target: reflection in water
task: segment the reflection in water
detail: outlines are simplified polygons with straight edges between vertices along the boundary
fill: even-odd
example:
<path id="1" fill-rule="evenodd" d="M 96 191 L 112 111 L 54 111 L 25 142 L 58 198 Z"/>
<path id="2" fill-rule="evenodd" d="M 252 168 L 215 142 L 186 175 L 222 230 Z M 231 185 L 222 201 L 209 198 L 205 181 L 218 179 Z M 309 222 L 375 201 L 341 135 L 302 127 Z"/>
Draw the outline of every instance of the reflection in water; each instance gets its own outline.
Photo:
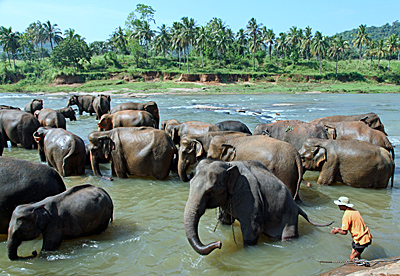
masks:
<path id="1" fill-rule="evenodd" d="M 262 235 L 257 246 L 244 249 L 239 222 L 234 224 L 234 239 L 231 227 L 219 225 L 214 233 L 216 218 L 215 210 L 208 210 L 200 221 L 199 236 L 204 243 L 220 240 L 224 246 L 207 256 L 199 256 L 187 242 L 183 226 L 183 214 L 189 190 L 189 183 L 183 183 L 175 173 L 162 182 L 150 177 L 122 179 L 106 181 L 93 176 L 91 169 L 87 168 L 84 176 L 75 176 L 64 178 L 67 187 L 85 183 L 89 183 L 103 187 L 112 197 L 115 205 L 114 220 L 106 231 L 100 235 L 64 241 L 58 251 L 45 253 L 41 257 L 21 262 L 10 262 L 6 253 L 6 235 L 0 235 L 0 274 L 59 275 L 108 275 L 187 274 L 239 275 L 314 275 L 338 266 L 338 264 L 321 264 L 315 260 L 345 261 L 350 253 L 351 236 L 330 235 L 331 227 L 314 227 L 299 216 L 299 238 L 282 243 Z M 374 111 L 381 117 L 390 140 L 396 147 L 396 155 L 400 156 L 397 149 L 400 144 L 400 133 L 398 107 L 400 103 L 399 95 L 392 94 L 380 95 L 300 94 L 291 95 L 155 95 L 133 101 L 156 101 L 160 110 L 161 121 L 174 118 L 180 121 L 197 120 L 215 123 L 225 120 L 241 120 L 252 132 L 257 124 L 272 122 L 279 119 L 297 119 L 307 121 L 323 116 L 360 114 Z M 369 259 L 396 256 L 400 255 L 400 251 L 397 245 L 400 237 L 399 225 L 400 221 L 400 173 L 396 168 L 394 188 L 381 190 L 355 189 L 344 185 L 320 186 L 316 184 L 318 172 L 307 172 L 304 177 L 311 187 L 302 184 L 300 195 L 303 201 L 302 207 L 315 222 L 335 221 L 334 226 L 339 227 L 343 214 L 332 201 L 343 195 L 348 196 L 363 216 L 373 235 L 373 243 L 363 254 L 363 258 Z M 67 121 L 67 130 L 78 135 L 88 144 L 87 134 L 98 129 L 95 117 L 84 114 L 74 122 Z M 0 94 L 0 104 L 22 107 L 33 98 L 39 97 L 25 94 Z M 9 147 L 4 150 L 4 155 L 39 162 L 38 151 Z M 41 96 L 45 108 L 60 108 L 66 106 L 69 97 L 51 96 Z M 22 243 L 19 251 L 20 255 L 29 255 L 34 249 L 40 251 L 42 239 Z M 112 95 L 112 106 L 132 100 Z M 107 176 L 111 176 L 110 164 L 102 164 L 101 170 Z M 199 106 L 216 107 L 204 109 L 194 108 Z"/>

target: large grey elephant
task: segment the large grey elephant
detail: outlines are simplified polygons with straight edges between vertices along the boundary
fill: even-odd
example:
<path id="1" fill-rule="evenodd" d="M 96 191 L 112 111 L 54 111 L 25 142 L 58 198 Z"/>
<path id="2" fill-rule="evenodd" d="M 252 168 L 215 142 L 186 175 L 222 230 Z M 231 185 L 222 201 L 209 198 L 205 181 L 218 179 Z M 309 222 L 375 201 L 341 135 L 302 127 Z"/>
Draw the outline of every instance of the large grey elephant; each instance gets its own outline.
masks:
<path id="1" fill-rule="evenodd" d="M 160 119 L 159 110 L 157 104 L 153 101 L 149 101 L 145 103 L 138 103 L 132 102 L 122 103 L 117 105 L 111 109 L 110 114 L 112 114 L 118 111 L 125 110 L 143 110 L 148 112 L 152 115 L 156 122 L 156 126 L 157 130 L 159 127 Z"/>
<path id="2" fill-rule="evenodd" d="M 72 107 L 65 107 L 67 108 L 62 108 L 54 110 L 62 114 L 65 118 L 69 118 L 71 122 L 72 121 L 76 121 L 77 120 L 75 114 L 75 112 Z"/>
<path id="3" fill-rule="evenodd" d="M 367 142 L 384 148 L 389 151 L 392 155 L 394 161 L 395 157 L 394 149 L 387 136 L 381 131 L 369 127 L 364 123 L 360 121 L 344 121 L 342 122 L 330 122 L 325 124 L 325 126 L 329 139 L 345 140 L 354 139 Z"/>
<path id="4" fill-rule="evenodd" d="M 25 105 L 24 110 L 26 112 L 33 114 L 36 112 L 34 111 L 41 110 L 43 107 L 43 100 L 39 99 L 33 99 L 33 100 Z"/>
<path id="5" fill-rule="evenodd" d="M 392 178 L 391 184 L 393 187 L 394 167 L 394 162 L 389 152 L 383 148 L 364 141 L 354 140 L 329 140 L 313 138 L 308 138 L 300 151 L 305 170 L 320 171 L 320 174 L 317 183 L 323 185 L 330 185 L 336 182 L 341 182 L 352 187 L 365 188 L 386 188 L 388 184 L 389 179 Z"/>
<path id="6" fill-rule="evenodd" d="M 9 260 L 17 260 L 22 258 L 18 256 L 18 248 L 22 242 L 35 239 L 42 233 L 43 239 L 42 251 L 53 251 L 59 248 L 63 240 L 99 234 L 106 229 L 113 218 L 113 203 L 111 197 L 103 188 L 87 184 L 75 186 L 60 194 L 48 197 L 38 202 L 29 204 L 19 205 L 14 211 L 11 218 L 8 232 L 7 247 Z M 35 257 L 38 253 L 34 250 L 31 257 Z"/>
<path id="7" fill-rule="evenodd" d="M 82 115 L 84 111 L 92 116 L 93 113 L 96 113 L 93 107 L 93 102 L 95 98 L 94 96 L 90 95 L 71 95 L 69 101 L 68 99 L 67 107 L 69 107 L 73 105 L 77 105 L 79 110 L 79 115 Z"/>
<path id="8" fill-rule="evenodd" d="M 195 134 L 200 134 L 209 132 L 214 131 L 221 131 L 216 125 L 204 122 L 198 121 L 188 121 L 181 123 L 175 119 L 171 119 L 162 123 L 162 129 L 171 137 L 175 144 L 180 145 L 180 140 L 184 135 Z"/>
<path id="9" fill-rule="evenodd" d="M 196 163 L 200 160 L 206 157 L 208 152 L 209 146 L 212 139 L 217 136 L 232 137 L 246 136 L 250 135 L 242 132 L 232 131 L 214 131 L 201 134 L 191 134 L 183 136 L 180 143 L 178 154 L 178 173 L 181 180 L 186 182 L 189 181 L 189 177 L 187 175 L 187 171 L 190 166 Z"/>
<path id="10" fill-rule="evenodd" d="M 295 200 L 300 200 L 299 195 L 300 184 L 301 184 L 303 173 L 303 166 L 299 153 L 291 144 L 263 135 L 255 135 L 257 136 L 231 137 L 217 136 L 211 140 L 208 151 L 207 158 L 218 159 L 224 161 L 232 161 L 255 160 L 259 161 L 265 165 L 268 169 L 284 183 Z"/>
<path id="11" fill-rule="evenodd" d="M 107 131 L 99 131 L 90 133 L 88 138 L 91 146 L 90 155 L 92 168 L 94 175 L 101 177 L 102 175 L 99 168 L 99 160 L 106 158 L 111 161 L 112 174 L 122 178 L 127 178 L 129 174 L 141 177 L 146 176 L 152 176 L 160 180 L 164 179 L 168 176 L 173 163 L 174 155 L 177 154 L 177 150 L 170 137 L 164 131 L 147 127 L 124 127 L 122 128 L 117 128 Z"/>
<path id="12" fill-rule="evenodd" d="M 33 135 L 38 145 L 39 154 L 42 162 L 48 162 L 49 165 L 53 167 L 59 172 L 61 176 L 82 175 L 85 173 L 86 154 L 84 141 L 78 136 L 66 130 L 59 128 L 40 127 Z"/>
<path id="13" fill-rule="evenodd" d="M 244 246 L 255 245 L 262 233 L 280 240 L 285 240 L 298 237 L 298 214 L 302 216 L 310 223 L 316 226 L 327 226 L 334 222 L 326 224 L 317 224 L 310 220 L 307 215 L 295 202 L 285 185 L 261 163 L 253 160 L 245 161 L 226 162 L 203 159 L 197 166 L 195 175 L 190 184 L 190 190 L 184 213 L 184 225 L 187 238 L 193 249 L 200 254 L 205 255 L 222 246 L 221 241 L 215 242 L 205 245 L 201 242 L 198 233 L 199 221 L 206 209 L 219 207 L 234 220 L 239 220 L 243 238 Z"/>
<path id="14" fill-rule="evenodd" d="M 374 113 L 365 113 L 367 114 L 353 115 L 339 115 L 324 117 L 312 120 L 310 123 L 321 124 L 319 125 L 324 125 L 329 122 L 353 121 L 361 121 L 363 122 L 370 127 L 377 130 L 381 131 L 386 134 L 384 127 L 378 115 Z"/>
<path id="15" fill-rule="evenodd" d="M 16 206 L 39 201 L 49 196 L 58 194 L 66 190 L 66 188 L 62 178 L 54 169 L 44 164 L 34 163 L 29 161 L 6 157 L 0 157 L 0 234 L 7 234 L 7 231 L 12 213 Z"/>
<path id="16" fill-rule="evenodd" d="M 96 114 L 96 119 L 100 119 L 102 115 L 107 114 L 110 112 L 110 107 L 111 97 L 108 95 L 103 95 L 101 94 L 97 96 L 99 97 L 94 98 L 93 103 L 92 101 L 93 108 Z"/>
<path id="17" fill-rule="evenodd" d="M 34 116 L 34 115 L 24 111 L 16 110 L 0 110 L 0 133 L 3 137 L 4 148 L 7 146 L 7 141 L 10 141 L 13 146 L 20 144 L 26 149 L 32 149 L 32 147 L 37 147 L 37 146 L 33 138 L 33 133 L 40 127 L 40 123 Z"/>
<path id="18" fill-rule="evenodd" d="M 98 124 L 99 128 L 103 130 L 110 130 L 117 127 L 131 127 L 150 126 L 156 129 L 156 122 L 153 117 L 149 112 L 141 110 L 121 110 L 123 111 L 118 111 L 112 114 L 106 114 L 102 115 Z"/>
<path id="19" fill-rule="evenodd" d="M 248 134 L 252 134 L 248 127 L 243 123 L 241 121 L 233 120 L 225 120 L 227 121 L 222 121 L 215 124 L 220 130 L 225 131 L 233 131 L 242 132 Z"/>
<path id="20" fill-rule="evenodd" d="M 299 152 L 304 142 L 308 138 L 315 138 L 328 139 L 327 132 L 323 126 L 316 124 L 309 123 L 298 120 L 282 120 L 274 123 L 268 124 L 258 124 L 253 131 L 253 135 L 267 135 L 270 137 L 287 142 L 294 146 Z"/>
<path id="21" fill-rule="evenodd" d="M 50 108 L 43 108 L 45 109 L 35 111 L 34 115 L 38 120 L 41 126 L 46 127 L 61 128 L 66 129 L 66 120 L 64 116 L 60 113 Z"/>

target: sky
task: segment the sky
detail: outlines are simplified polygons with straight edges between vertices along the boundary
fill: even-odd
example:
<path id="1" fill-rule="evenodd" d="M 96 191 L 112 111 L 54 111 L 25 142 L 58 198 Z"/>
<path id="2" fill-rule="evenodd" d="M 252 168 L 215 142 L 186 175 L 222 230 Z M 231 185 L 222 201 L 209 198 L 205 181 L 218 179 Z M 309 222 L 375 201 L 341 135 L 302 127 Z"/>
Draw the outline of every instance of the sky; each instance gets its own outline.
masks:
<path id="1" fill-rule="evenodd" d="M 142 0 L 137 2 L 129 0 L 9 0 L 0 0 L 0 26 L 11 27 L 13 32 L 17 31 L 24 32 L 30 23 L 39 21 L 43 23 L 49 20 L 52 25 L 57 24 L 59 29 L 63 32 L 71 27 L 76 33 L 85 38 L 88 43 L 107 40 L 114 31 L 120 26 L 124 29 L 126 20 L 130 12 L 134 11 L 138 3 L 149 5 L 156 11 L 154 17 L 156 24 L 151 27 L 156 30 L 162 23 L 170 27 L 172 23 L 186 16 L 195 20 L 198 25 L 203 26 L 214 17 L 221 18 L 235 33 L 241 28 L 245 29 L 249 20 L 253 17 L 277 35 L 281 32 L 287 32 L 293 26 L 304 29 L 308 26 L 312 28 L 313 33 L 320 31 L 324 35 L 331 36 L 340 32 L 356 28 L 363 23 L 368 26 L 380 26 L 400 19 L 399 0 L 346 0 L 327 1 L 323 0 L 309 0 L 305 1 L 291 0 L 251 0 L 232 0 L 228 1 L 210 0 L 195 1 L 189 0 Z"/>

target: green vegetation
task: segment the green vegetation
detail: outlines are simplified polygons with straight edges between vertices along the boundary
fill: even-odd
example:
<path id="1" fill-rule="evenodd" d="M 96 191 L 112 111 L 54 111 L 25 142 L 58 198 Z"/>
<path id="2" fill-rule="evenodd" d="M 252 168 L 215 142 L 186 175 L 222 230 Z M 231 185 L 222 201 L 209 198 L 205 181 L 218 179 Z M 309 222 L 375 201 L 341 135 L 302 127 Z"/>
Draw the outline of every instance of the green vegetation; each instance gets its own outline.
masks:
<path id="1" fill-rule="evenodd" d="M 0 91 L 74 91 L 78 88 L 83 91 L 100 91 L 111 90 L 119 92 L 128 91 L 166 91 L 173 86 L 178 86 L 176 81 L 182 73 L 199 74 L 217 74 L 219 82 L 228 83 L 238 79 L 240 84 L 249 79 L 253 84 L 238 85 L 238 89 L 245 89 L 245 93 L 278 91 L 299 92 L 314 90 L 330 92 L 399 92 L 395 85 L 400 84 L 400 24 L 396 21 L 391 26 L 386 23 L 382 32 L 362 24 L 348 36 L 347 32 L 330 37 L 325 36 L 319 31 L 314 32 L 309 26 L 304 29 L 292 26 L 288 32 L 276 34 L 252 17 L 246 26 L 235 34 L 229 26 L 219 18 L 213 18 L 204 26 L 198 26 L 193 18 L 184 17 L 173 23 L 170 28 L 164 24 L 153 30 L 155 10 L 145 4 L 138 4 L 136 10 L 128 15 L 124 28 L 118 26 L 107 41 L 96 41 L 88 45 L 84 38 L 71 29 L 64 30 L 64 36 L 56 24 L 36 22 L 29 25 L 24 33 L 12 32 L 12 28 L 0 27 L 0 43 L 2 51 L 0 55 Z M 229 93 L 236 90 L 229 85 L 206 88 L 207 92 L 212 93 L 222 91 Z M 68 77 L 80 85 L 57 87 L 56 80 Z M 179 87 L 195 89 L 199 84 L 180 84 Z M 158 82 L 146 83 L 149 78 L 154 80 L 154 76 Z M 167 74 L 172 81 L 162 81 Z M 227 76 L 237 74 L 234 78 Z M 346 82 L 346 88 L 342 85 Z"/>

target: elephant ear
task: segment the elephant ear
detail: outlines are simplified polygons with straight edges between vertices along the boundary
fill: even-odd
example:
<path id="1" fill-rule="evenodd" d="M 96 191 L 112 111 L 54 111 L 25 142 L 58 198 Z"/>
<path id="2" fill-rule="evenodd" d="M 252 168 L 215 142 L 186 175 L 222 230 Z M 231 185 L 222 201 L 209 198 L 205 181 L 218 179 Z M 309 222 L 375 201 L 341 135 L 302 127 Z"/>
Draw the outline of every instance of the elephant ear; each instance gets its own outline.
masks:
<path id="1" fill-rule="evenodd" d="M 227 185 L 228 183 L 228 192 L 231 194 L 233 194 L 235 189 L 237 179 L 239 178 L 240 174 L 240 172 L 237 166 L 233 165 L 235 166 L 230 166 L 227 170 L 228 175 L 229 173 L 229 179 Z"/>
<path id="2" fill-rule="evenodd" d="M 221 147 L 222 148 L 220 158 L 218 158 L 224 161 L 230 162 L 230 161 L 234 160 L 234 159 L 236 155 L 236 150 L 232 145 L 226 144 L 222 144 Z"/>
<path id="3" fill-rule="evenodd" d="M 204 153 L 204 149 L 202 144 L 198 141 L 197 140 L 195 141 L 196 145 L 196 157 L 197 159 L 201 157 Z"/>
<path id="4" fill-rule="evenodd" d="M 179 138 L 179 132 L 178 127 L 174 126 L 171 126 L 171 137 L 173 141 L 174 141 L 177 145 L 180 139 Z"/>
<path id="5" fill-rule="evenodd" d="M 102 144 L 103 152 L 106 159 L 109 159 L 111 157 L 111 153 L 115 148 L 115 143 L 108 137 L 101 140 L 103 141 Z"/>
<path id="6" fill-rule="evenodd" d="M 328 137 L 333 138 L 331 139 L 336 139 L 337 137 L 337 132 L 335 127 L 330 125 L 325 124 L 324 126 L 327 132 Z"/>
<path id="7" fill-rule="evenodd" d="M 33 217 L 35 222 L 37 226 L 40 230 L 43 230 L 49 222 L 50 220 L 50 215 L 48 211 L 43 207 L 41 207 L 33 210 Z"/>
<path id="8" fill-rule="evenodd" d="M 314 148 L 313 146 L 314 157 L 315 163 L 316 161 L 316 166 L 319 167 L 321 163 L 327 159 L 326 153 L 326 149 L 320 146 L 315 146 Z"/>
<path id="9" fill-rule="evenodd" d="M 271 134 L 269 130 L 267 129 L 266 129 L 262 131 L 262 135 L 267 135 L 265 136 L 271 137 Z"/>

